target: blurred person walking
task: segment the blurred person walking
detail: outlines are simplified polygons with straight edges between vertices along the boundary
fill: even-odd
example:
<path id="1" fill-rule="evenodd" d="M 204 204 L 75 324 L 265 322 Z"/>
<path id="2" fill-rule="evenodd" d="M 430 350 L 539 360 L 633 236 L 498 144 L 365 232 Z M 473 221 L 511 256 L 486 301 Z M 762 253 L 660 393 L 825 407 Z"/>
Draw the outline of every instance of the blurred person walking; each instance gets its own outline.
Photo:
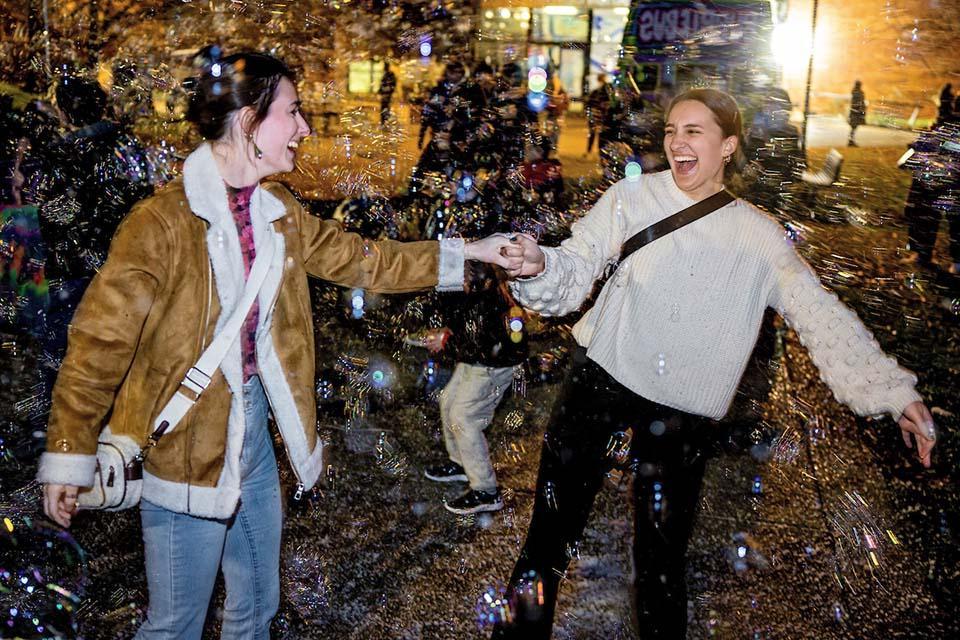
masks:
<path id="1" fill-rule="evenodd" d="M 66 350 L 68 328 L 84 292 L 105 261 L 111 240 L 121 221 L 135 203 L 153 192 L 146 155 L 142 146 L 127 128 L 109 117 L 108 97 L 96 81 L 81 77 L 69 76 L 61 79 L 55 90 L 56 105 L 67 133 L 48 150 L 38 150 L 48 158 L 42 169 L 46 174 L 41 180 L 42 186 L 36 195 L 40 208 L 40 229 L 46 248 L 46 273 L 51 285 L 51 300 L 43 340 L 44 355 L 43 374 L 46 395 L 51 393 L 57 370 Z"/>
<path id="2" fill-rule="evenodd" d="M 598 75 L 598 86 L 589 93 L 585 102 L 588 131 L 586 155 L 591 152 L 594 141 L 600 134 L 606 118 L 606 113 L 613 100 L 613 89 L 607 82 L 607 75 L 602 73 Z M 598 141 L 598 150 L 602 145 L 602 141 Z"/>
<path id="3" fill-rule="evenodd" d="M 938 115 L 934 125 L 935 127 L 952 121 L 954 117 L 954 106 L 955 96 L 954 96 L 951 83 L 946 83 L 942 89 L 939 96 Z"/>
<path id="4" fill-rule="evenodd" d="M 916 263 L 927 268 L 934 268 L 934 251 L 941 220 L 946 217 L 948 229 L 948 251 L 946 271 L 953 275 L 960 274 L 960 123 L 951 115 L 951 119 L 927 131 L 921 132 L 917 140 L 909 146 L 913 152 L 901 167 L 914 172 L 903 213 L 908 227 L 909 249 L 916 253 Z"/>
<path id="5" fill-rule="evenodd" d="M 850 107 L 848 117 L 848 123 L 850 127 L 850 132 L 848 142 L 848 146 L 853 147 L 857 146 L 855 140 L 855 132 L 858 127 L 866 123 L 866 102 L 865 97 L 860 80 L 856 80 L 851 93 Z"/>
<path id="6" fill-rule="evenodd" d="M 390 106 L 392 98 L 397 86 L 397 79 L 388 62 L 384 60 L 383 67 L 383 72 L 378 90 L 380 98 L 380 122 L 381 126 L 385 125 L 390 114 Z"/>

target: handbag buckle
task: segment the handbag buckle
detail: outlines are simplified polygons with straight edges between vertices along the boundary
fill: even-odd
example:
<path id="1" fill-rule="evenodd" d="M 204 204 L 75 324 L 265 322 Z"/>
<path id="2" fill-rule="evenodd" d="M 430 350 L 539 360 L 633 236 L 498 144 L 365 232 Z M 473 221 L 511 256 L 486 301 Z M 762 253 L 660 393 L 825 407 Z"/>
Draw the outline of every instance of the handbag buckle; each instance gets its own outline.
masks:
<path id="1" fill-rule="evenodd" d="M 199 396 L 209 385 L 211 381 L 211 377 L 196 367 L 194 366 L 189 369 L 184 378 L 181 384 Z"/>

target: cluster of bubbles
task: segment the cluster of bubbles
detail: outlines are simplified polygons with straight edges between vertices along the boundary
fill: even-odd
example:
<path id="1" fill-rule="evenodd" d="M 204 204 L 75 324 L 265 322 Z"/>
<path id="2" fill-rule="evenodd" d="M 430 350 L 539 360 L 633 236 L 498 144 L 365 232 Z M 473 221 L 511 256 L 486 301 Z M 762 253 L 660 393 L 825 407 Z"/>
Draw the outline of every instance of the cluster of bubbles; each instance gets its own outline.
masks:
<path id="1" fill-rule="evenodd" d="M 895 344 L 898 354 L 923 373 L 924 391 L 944 400 L 953 388 L 941 362 L 956 357 L 955 339 L 944 335 L 960 313 L 960 299 L 954 285 L 916 265 L 895 266 L 908 254 L 903 236 L 888 242 L 882 221 L 898 220 L 901 202 L 889 203 L 883 186 L 897 182 L 876 166 L 860 172 L 881 187 L 859 185 L 854 178 L 856 151 L 850 150 L 843 174 L 848 183 L 807 194 L 791 155 L 794 136 L 774 134 L 755 153 L 757 192 L 770 199 L 763 202 L 785 223 L 785 240 L 803 252 L 829 285 L 870 315 L 870 325 L 884 344 Z M 0 635 L 69 633 L 71 622 L 62 620 L 63 612 L 74 612 L 84 591 L 73 578 L 51 577 L 50 569 L 77 565 L 43 557 L 44 552 L 64 542 L 20 519 L 20 512 L 5 502 L 2 534 L 18 538 L 17 548 L 1 560 L 5 607 L 0 607 Z M 298 176 L 303 183 L 325 180 L 342 196 L 394 196 L 385 185 L 404 175 L 411 160 L 401 147 L 405 136 L 396 129 L 371 127 L 368 112 L 346 108 L 335 118 L 341 135 L 330 143 L 335 155 L 328 166 L 304 163 Z M 860 492 L 852 491 L 823 505 L 847 572 L 866 567 L 875 574 L 900 543 Z M 386 207 L 362 206 L 347 214 L 346 226 L 376 221 L 388 237 L 398 236 L 405 218 L 432 215 L 445 238 L 473 225 L 480 206 L 467 206 L 483 174 L 466 170 L 438 179 L 439 204 L 433 207 L 417 204 L 389 213 Z M 300 8 L 283 2 L 234 2 L 217 19 L 248 21 L 258 27 L 255 33 L 225 31 L 237 40 L 272 48 L 281 40 L 296 40 L 302 29 L 330 29 L 319 7 L 356 11 L 355 3 L 323 2 Z M 784 419 L 770 448 L 771 473 L 746 473 L 752 497 L 783 494 L 783 473 L 799 477 L 806 473 L 805 445 L 814 445 L 813 456 L 827 456 L 836 435 L 825 428 L 826 419 L 784 426 Z M 347 424 L 359 429 L 367 423 L 371 399 L 396 391 L 396 372 L 372 358 L 345 356 L 338 364 L 343 380 L 321 377 L 316 390 L 321 401 L 345 396 Z M 305 621 L 322 620 L 335 601 L 323 557 L 308 543 L 286 550 L 285 599 Z M 142 151 L 121 147 L 119 167 L 133 180 L 161 185 L 174 177 L 188 140 L 178 122 L 139 125 L 148 142 Z M 949 211 L 958 168 L 956 129 L 943 128 L 926 135 L 901 162 L 917 180 L 938 194 L 937 207 Z M 385 18 L 365 24 L 363 33 L 395 24 L 402 24 L 398 46 L 428 59 L 443 51 L 445 30 L 399 15 L 409 3 L 391 3 Z M 416 313 L 375 309 L 368 291 L 356 290 L 337 302 L 338 309 L 380 337 L 401 327 Z M 167 49 L 187 48 L 210 40 L 210 13 L 198 2 L 179 11 L 201 15 L 203 21 L 170 20 Z M 581 179 L 572 197 L 581 203 L 542 221 L 525 221 L 526 228 L 563 230 L 603 192 L 605 184 Z M 14 396 L 8 407 L 17 420 L 32 422 L 48 411 L 49 401 L 42 388 L 12 380 Z M 613 176 L 637 181 L 651 166 L 637 156 L 632 140 L 619 147 L 609 144 L 604 152 Z M 374 451 L 379 468 L 398 475 L 411 464 L 387 432 L 377 431 Z M 755 568 L 760 543 L 745 533 L 735 536 L 727 553 L 736 574 Z M 67 227 L 83 220 L 84 207 L 68 193 L 50 200 L 46 211 L 51 221 Z M 535 113 L 545 109 L 548 74 L 545 64 L 532 65 L 527 75 L 526 102 Z M 563 368 L 566 356 L 560 347 L 537 354 L 532 380 L 554 381 Z M 500 621 L 508 610 L 499 590 L 487 590 L 478 601 L 477 621 L 481 626 Z M 0 299 L 0 320 L 15 318 L 30 306 L 31 293 Z M 911 62 L 911 46 L 927 37 L 915 26 L 906 28 L 896 51 L 898 63 Z M 5 435 L 0 445 L 0 471 L 13 473 L 18 456 L 17 439 Z M 533 428 L 540 425 L 517 409 L 503 420 L 511 434 L 523 435 L 525 422 Z M 506 449 L 511 464 L 522 465 L 537 453 L 512 440 Z M 432 386 L 441 380 L 442 361 L 430 359 L 423 363 L 423 374 Z M 77 246 L 81 263 L 95 269 L 103 259 L 100 252 Z M 828 599 L 823 607 L 837 623 L 847 616 L 843 604 Z M 9 259 L 18 248 L 5 233 L 0 240 L 0 259 Z M 667 354 L 658 354 L 651 367 L 658 377 L 668 374 Z M 630 453 L 620 437 L 607 448 L 614 460 Z M 6 337 L 0 355 L 5 361 L 23 356 Z M 169 69 L 140 69 L 141 81 L 168 76 Z M 827 477 L 847 464 L 838 457 L 819 470 Z M 511 336 L 526 329 L 521 316 L 507 318 Z M 544 496 L 551 508 L 557 508 L 557 488 L 548 484 Z M 131 596 L 123 589 L 109 603 L 119 610 Z M 318 46 L 316 35 L 307 35 L 301 44 L 311 51 Z M 899 20 L 896 3 L 886 3 L 887 19 Z M 944 509 L 953 514 L 956 497 L 948 494 Z M 128 112 L 144 108 L 131 94 Z M 92 234 L 110 238 L 105 229 L 91 225 Z M 837 412 L 835 407 L 817 399 L 823 412 Z M 41 265 L 34 257 L 25 264 L 36 273 Z M 457 3 L 430 3 L 444 12 Z M 632 116 L 624 118 L 622 131 L 630 132 Z M 655 435 L 665 426 L 652 422 L 648 428 Z M 679 309 L 670 309 L 670 321 L 679 322 Z M 952 535 L 947 516 L 943 535 L 946 540 Z M 23 543 L 34 533 L 44 543 Z M 118 192 L 105 190 L 106 199 L 119 199 Z M 331 465 L 327 476 L 332 485 L 337 474 Z M 790 364 L 795 385 L 800 366 Z M 281 44 L 277 54 L 286 55 L 290 46 Z M 323 158 L 324 146 L 309 151 Z M 910 511 L 922 519 L 925 507 Z M 330 195 L 319 188 L 311 193 Z"/>
<path id="2" fill-rule="evenodd" d="M 0 635 L 7 637 L 62 637 L 77 633 L 75 615 L 85 596 L 87 561 L 85 552 L 69 533 L 28 517 L 16 517 L 4 516 L 0 525 Z"/>
<path id="3" fill-rule="evenodd" d="M 830 511 L 828 515 L 838 547 L 838 559 L 842 567 L 856 574 L 858 566 L 872 572 L 880 568 L 886 548 L 891 545 L 895 546 L 900 545 L 900 540 L 892 530 L 882 525 L 878 518 L 871 510 L 868 503 L 857 491 L 844 491 L 842 500 Z"/>

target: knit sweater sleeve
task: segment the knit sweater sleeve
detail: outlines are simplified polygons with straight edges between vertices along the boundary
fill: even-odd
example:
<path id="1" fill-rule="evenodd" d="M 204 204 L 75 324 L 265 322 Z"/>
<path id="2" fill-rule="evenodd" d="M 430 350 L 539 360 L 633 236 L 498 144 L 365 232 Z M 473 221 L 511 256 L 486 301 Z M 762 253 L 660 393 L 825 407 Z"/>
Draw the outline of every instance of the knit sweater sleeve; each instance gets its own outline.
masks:
<path id="1" fill-rule="evenodd" d="M 618 185 L 614 185 L 602 196 L 588 213 L 571 227 L 571 236 L 558 247 L 541 247 L 546 259 L 544 271 L 534 277 L 512 282 L 510 286 L 515 297 L 523 306 L 547 316 L 562 316 L 578 309 L 592 290 L 593 284 L 609 264 L 617 259 L 625 236 L 624 207 Z"/>
<path id="2" fill-rule="evenodd" d="M 897 421 L 907 406 L 922 399 L 915 389 L 917 378 L 913 373 L 899 366 L 896 359 L 884 353 L 872 334 L 853 311 L 843 304 L 836 295 L 823 287 L 813 270 L 781 239 L 774 260 L 774 285 L 771 290 L 769 304 L 779 312 L 797 333 L 801 342 L 807 349 L 822 378 L 839 401 L 861 416 L 887 413 Z"/>

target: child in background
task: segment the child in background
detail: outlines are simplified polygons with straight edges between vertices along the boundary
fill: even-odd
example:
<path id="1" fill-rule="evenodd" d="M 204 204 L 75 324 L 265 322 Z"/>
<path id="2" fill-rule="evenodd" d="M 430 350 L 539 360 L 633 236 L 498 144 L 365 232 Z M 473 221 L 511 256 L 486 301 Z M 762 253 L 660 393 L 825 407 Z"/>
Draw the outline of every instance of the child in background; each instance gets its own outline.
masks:
<path id="1" fill-rule="evenodd" d="M 445 447 L 449 458 L 444 462 L 424 469 L 425 477 L 438 482 L 469 482 L 469 491 L 443 504 L 452 513 L 463 514 L 500 510 L 504 507 L 483 431 L 490 425 L 496 409 L 507 390 L 522 373 L 520 368 L 529 354 L 523 312 L 513 299 L 505 283 L 493 277 L 486 277 L 479 291 L 466 296 L 462 304 L 448 304 L 450 326 L 429 332 L 422 344 L 434 353 L 443 350 L 449 341 L 456 359 L 453 375 L 440 395 L 440 411 Z"/>

